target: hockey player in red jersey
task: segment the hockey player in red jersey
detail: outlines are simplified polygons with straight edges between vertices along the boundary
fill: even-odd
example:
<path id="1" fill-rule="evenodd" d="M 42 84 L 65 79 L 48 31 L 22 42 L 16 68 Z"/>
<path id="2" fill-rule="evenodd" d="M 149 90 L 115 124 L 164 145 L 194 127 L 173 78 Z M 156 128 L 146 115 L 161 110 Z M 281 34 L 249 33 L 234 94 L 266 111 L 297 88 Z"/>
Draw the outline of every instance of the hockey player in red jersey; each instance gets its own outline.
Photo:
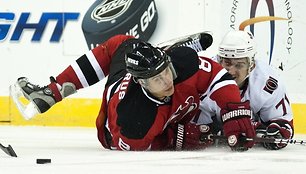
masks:
<path id="1" fill-rule="evenodd" d="M 274 72 L 270 66 L 255 58 L 256 50 L 256 45 L 252 33 L 245 31 L 236 31 L 232 30 L 226 34 L 219 46 L 218 61 L 222 66 L 228 70 L 230 74 L 234 77 L 240 89 L 242 101 L 250 101 L 251 109 L 253 113 L 252 122 L 253 120 L 256 130 L 257 136 L 261 137 L 280 138 L 289 139 L 293 137 L 294 130 L 293 125 L 293 117 L 289 101 L 284 84 L 278 75 Z M 208 97 L 202 103 L 203 105 L 202 110 L 202 114 L 207 116 L 206 118 L 216 114 L 220 118 L 219 112 L 220 108 L 212 101 Z M 263 143 L 263 146 L 268 149 L 277 150 L 286 147 L 286 144 Z M 213 121 L 201 121 L 206 124 Z"/>
<path id="2" fill-rule="evenodd" d="M 255 136 L 255 132 L 250 120 L 251 115 L 248 102 L 241 103 L 239 89 L 229 73 L 217 63 L 205 57 L 199 57 L 195 51 L 188 47 L 174 47 L 165 51 L 146 42 L 124 35 L 116 35 L 79 58 L 55 78 L 51 78 L 51 83 L 44 87 L 31 84 L 26 77 L 19 78 L 17 82 L 23 93 L 37 109 L 41 113 L 45 112 L 56 103 L 80 89 L 94 84 L 108 76 L 103 95 L 103 102 L 96 121 L 98 133 L 98 138 L 104 148 L 122 150 L 189 150 L 208 147 L 213 141 L 205 136 L 211 133 L 209 125 L 195 124 L 192 120 L 200 115 L 199 104 L 202 98 L 208 96 L 221 108 L 220 112 L 223 117 L 224 132 L 228 139 L 229 146 L 234 150 L 246 150 L 255 144 L 251 141 L 241 141 L 241 137 L 247 137 L 251 138 Z"/>

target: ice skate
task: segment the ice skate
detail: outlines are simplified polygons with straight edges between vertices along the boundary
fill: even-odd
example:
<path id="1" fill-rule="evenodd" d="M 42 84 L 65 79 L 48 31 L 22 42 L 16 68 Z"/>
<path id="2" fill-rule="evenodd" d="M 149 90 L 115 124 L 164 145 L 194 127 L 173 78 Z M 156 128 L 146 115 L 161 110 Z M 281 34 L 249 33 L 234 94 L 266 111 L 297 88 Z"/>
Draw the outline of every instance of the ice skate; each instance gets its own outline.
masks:
<path id="1" fill-rule="evenodd" d="M 20 77 L 15 84 L 10 86 L 10 94 L 19 111 L 26 120 L 30 119 L 39 113 L 42 113 L 46 111 L 52 106 L 56 103 L 51 90 L 48 86 L 42 87 L 40 87 L 29 82 L 27 78 L 23 77 Z M 22 97 L 26 98 L 28 101 L 27 105 L 22 101 Z"/>

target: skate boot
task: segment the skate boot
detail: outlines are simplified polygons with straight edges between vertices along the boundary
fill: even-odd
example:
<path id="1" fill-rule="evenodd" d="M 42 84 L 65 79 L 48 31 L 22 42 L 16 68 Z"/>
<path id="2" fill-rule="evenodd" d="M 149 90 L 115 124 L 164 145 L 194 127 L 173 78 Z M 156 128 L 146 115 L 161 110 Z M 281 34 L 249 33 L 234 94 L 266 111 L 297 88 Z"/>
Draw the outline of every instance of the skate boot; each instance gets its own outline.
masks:
<path id="1" fill-rule="evenodd" d="M 207 49 L 212 44 L 213 40 L 212 35 L 206 32 L 200 32 L 202 33 L 198 33 L 190 35 L 185 36 L 177 39 L 171 40 L 167 42 L 159 44 L 158 46 L 162 47 L 165 50 L 172 49 L 178 47 L 183 47 L 181 46 L 189 47 L 193 49 L 197 52 L 203 51 Z"/>
<path id="2" fill-rule="evenodd" d="M 37 85 L 30 83 L 26 77 L 20 77 L 14 85 L 10 87 L 11 95 L 15 104 L 25 119 L 30 119 L 34 116 L 39 113 L 43 113 L 52 107 L 52 106 L 63 98 L 71 94 L 76 92 L 75 86 L 71 83 L 64 83 L 62 87 L 56 83 L 55 79 L 51 76 L 51 84 L 47 86 L 41 87 Z M 26 105 L 20 100 L 20 96 L 25 98 L 30 102 Z M 55 93 L 57 93 L 59 97 L 55 97 Z M 53 87 L 52 89 L 49 87 Z"/>

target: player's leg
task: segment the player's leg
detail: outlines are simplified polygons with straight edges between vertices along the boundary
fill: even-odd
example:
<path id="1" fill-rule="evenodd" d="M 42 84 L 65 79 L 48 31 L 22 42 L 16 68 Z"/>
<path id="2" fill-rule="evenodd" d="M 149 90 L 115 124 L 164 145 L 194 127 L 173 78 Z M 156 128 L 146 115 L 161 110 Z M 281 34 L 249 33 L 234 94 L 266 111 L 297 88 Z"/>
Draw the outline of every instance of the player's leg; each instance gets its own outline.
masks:
<path id="1" fill-rule="evenodd" d="M 30 82 L 28 80 L 26 77 L 20 77 L 15 84 L 10 87 L 10 94 L 18 109 L 24 117 L 26 119 L 30 119 L 34 116 L 39 113 L 43 113 L 50 109 L 53 105 L 67 96 L 76 92 L 76 88 L 72 83 L 68 82 L 61 85 L 57 84 L 57 83 L 53 77 L 50 78 L 51 82 L 49 85 L 41 87 Z M 30 102 L 25 105 L 20 99 L 24 97 Z"/>

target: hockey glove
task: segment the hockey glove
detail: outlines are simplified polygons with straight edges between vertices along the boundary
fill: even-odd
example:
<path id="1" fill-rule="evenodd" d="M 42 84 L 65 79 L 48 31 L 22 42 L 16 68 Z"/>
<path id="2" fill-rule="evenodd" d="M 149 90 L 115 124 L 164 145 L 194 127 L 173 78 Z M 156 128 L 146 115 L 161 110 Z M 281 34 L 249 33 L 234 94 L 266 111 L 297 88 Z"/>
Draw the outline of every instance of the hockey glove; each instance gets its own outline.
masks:
<path id="1" fill-rule="evenodd" d="M 154 138 L 153 142 L 151 144 L 151 150 L 153 151 L 158 150 L 174 150 L 175 148 L 176 130 L 176 126 L 172 125 L 170 125 L 166 127 L 162 134 L 161 134 Z"/>
<path id="2" fill-rule="evenodd" d="M 254 143 L 253 141 L 246 141 L 245 138 L 253 138 L 255 135 L 255 131 L 253 126 L 251 123 L 251 112 L 249 104 L 249 100 L 245 102 L 239 103 L 228 103 L 226 109 L 222 109 L 221 112 L 221 117 L 223 124 L 223 128 L 224 134 L 228 139 L 228 145 L 230 146 L 232 150 L 237 151 L 245 151 L 249 148 L 253 147 Z"/>
<path id="3" fill-rule="evenodd" d="M 293 134 L 293 129 L 289 122 L 285 120 L 276 120 L 274 121 L 273 121 L 268 125 L 266 130 L 266 134 L 264 137 L 279 139 L 288 139 L 292 138 Z M 287 144 L 279 143 L 263 143 L 263 145 L 266 149 L 273 150 L 278 150 L 283 148 L 287 146 Z"/>
<path id="4" fill-rule="evenodd" d="M 194 123 L 188 123 L 184 125 L 182 124 L 178 124 L 178 129 L 176 141 L 176 150 L 193 150 L 204 149 L 212 145 L 213 141 L 213 140 L 209 138 L 209 135 L 211 135 L 211 130 L 209 125 L 198 125 Z"/>

